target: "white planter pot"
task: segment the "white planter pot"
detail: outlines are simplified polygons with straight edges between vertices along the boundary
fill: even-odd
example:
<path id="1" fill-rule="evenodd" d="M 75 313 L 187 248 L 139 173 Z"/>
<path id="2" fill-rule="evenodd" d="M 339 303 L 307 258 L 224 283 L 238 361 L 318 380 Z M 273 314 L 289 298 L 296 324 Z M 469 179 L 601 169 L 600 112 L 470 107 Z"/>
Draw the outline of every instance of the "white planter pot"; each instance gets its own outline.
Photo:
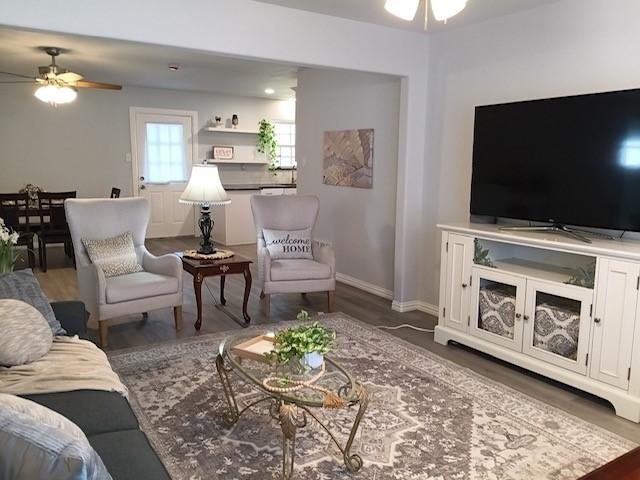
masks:
<path id="1" fill-rule="evenodd" d="M 324 362 L 324 358 L 322 353 L 316 352 L 310 352 L 312 353 L 307 353 L 303 356 L 301 360 L 300 360 L 303 367 L 308 367 L 312 369 L 316 369 L 321 367 Z"/>

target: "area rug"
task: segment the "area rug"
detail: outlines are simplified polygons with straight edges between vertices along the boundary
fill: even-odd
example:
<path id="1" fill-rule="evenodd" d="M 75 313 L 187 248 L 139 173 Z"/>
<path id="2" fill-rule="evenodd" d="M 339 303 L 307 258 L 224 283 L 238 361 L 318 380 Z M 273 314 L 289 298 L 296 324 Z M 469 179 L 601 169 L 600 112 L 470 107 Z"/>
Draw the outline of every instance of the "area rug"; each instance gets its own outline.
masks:
<path id="1" fill-rule="evenodd" d="M 295 478 L 310 480 L 356 479 L 377 480 L 467 479 L 500 480 L 532 479 L 573 480 L 635 447 L 631 442 L 470 371 L 425 350 L 342 314 L 324 315 L 321 321 L 338 332 L 337 349 L 333 356 L 365 385 L 370 394 L 370 404 L 352 449 L 364 458 L 364 467 L 357 474 L 349 474 L 326 434 L 314 422 L 298 432 Z M 262 408 L 244 415 L 234 427 L 227 428 L 222 418 L 225 404 L 215 366 L 218 343 L 227 335 L 220 332 L 165 344 L 110 353 L 110 361 L 130 391 L 130 400 L 143 428 L 174 479 L 238 479 L 257 480 L 281 478 L 281 429 Z M 355 411 L 345 409 L 337 411 L 322 410 L 320 414 L 342 441 L 346 439 Z M 254 390 L 232 377 L 240 405 L 245 405 L 260 397 Z"/>

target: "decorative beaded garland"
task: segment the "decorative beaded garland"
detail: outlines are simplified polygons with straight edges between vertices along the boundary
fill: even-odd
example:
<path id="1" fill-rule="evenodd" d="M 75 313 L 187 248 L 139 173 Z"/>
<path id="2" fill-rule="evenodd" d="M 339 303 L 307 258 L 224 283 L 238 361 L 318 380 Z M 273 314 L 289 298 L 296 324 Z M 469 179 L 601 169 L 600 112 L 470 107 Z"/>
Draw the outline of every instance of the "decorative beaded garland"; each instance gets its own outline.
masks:
<path id="1" fill-rule="evenodd" d="M 223 259 L 233 257 L 234 253 L 229 250 L 218 250 L 212 254 L 202 254 L 197 252 L 197 250 L 185 250 L 183 253 L 184 257 L 196 259 L 211 260 Z"/>

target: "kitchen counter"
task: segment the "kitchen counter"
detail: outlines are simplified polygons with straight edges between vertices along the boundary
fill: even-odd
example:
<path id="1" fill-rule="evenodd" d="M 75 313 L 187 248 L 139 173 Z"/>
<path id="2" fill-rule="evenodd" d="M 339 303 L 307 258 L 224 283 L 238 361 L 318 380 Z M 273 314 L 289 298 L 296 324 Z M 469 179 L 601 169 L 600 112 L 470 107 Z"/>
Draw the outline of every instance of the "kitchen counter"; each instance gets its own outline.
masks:
<path id="1" fill-rule="evenodd" d="M 296 184 L 288 183 L 274 183 L 272 184 L 224 184 L 223 187 L 224 189 L 229 191 L 240 190 L 259 190 L 267 188 L 296 188 Z"/>

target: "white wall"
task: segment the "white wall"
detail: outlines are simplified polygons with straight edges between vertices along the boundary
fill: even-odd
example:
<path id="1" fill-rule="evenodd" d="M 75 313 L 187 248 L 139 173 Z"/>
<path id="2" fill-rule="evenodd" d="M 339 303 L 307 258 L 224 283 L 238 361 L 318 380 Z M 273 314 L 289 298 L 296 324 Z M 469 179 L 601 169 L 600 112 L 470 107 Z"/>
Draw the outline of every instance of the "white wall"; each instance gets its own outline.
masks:
<path id="1" fill-rule="evenodd" d="M 0 97 L 3 119 L 0 123 L 0 156 L 2 163 L 0 178 L 0 191 L 16 191 L 27 183 L 32 183 L 50 191 L 57 191 L 78 189 L 78 194 L 83 197 L 108 195 L 112 186 L 121 188 L 124 195 L 130 195 L 132 181 L 131 164 L 125 162 L 126 154 L 131 152 L 129 118 L 129 106 L 166 108 L 198 111 L 199 127 L 203 127 L 210 118 L 217 114 L 226 118 L 237 112 L 241 127 L 256 128 L 260 118 L 286 119 L 293 120 L 293 112 L 279 101 L 213 94 L 125 86 L 122 92 L 82 90 L 74 103 L 53 108 L 33 98 L 33 86 L 16 85 L 0 88 Z M 244 172 L 237 166 L 226 165 L 220 168 L 222 181 L 230 183 L 251 183 L 276 180 L 263 165 L 248 166 Z M 199 136 L 199 158 L 211 157 L 212 144 L 255 144 L 256 136 L 215 134 L 200 131 Z M 290 177 L 281 174 L 284 182 Z"/>
<path id="2" fill-rule="evenodd" d="M 638 23 L 640 4 L 637 0 L 564 0 L 518 14 L 506 16 L 464 28 L 453 29 L 432 37 L 430 71 L 426 174 L 424 179 L 425 203 L 422 300 L 433 304 L 437 303 L 440 235 L 435 228 L 436 222 L 467 221 L 469 212 L 474 106 L 485 104 L 640 87 L 640 64 L 637 60 L 637 47 L 640 42 Z"/>
<path id="3" fill-rule="evenodd" d="M 297 123 L 298 193 L 319 195 L 321 208 L 314 237 L 332 242 L 336 251 L 337 271 L 388 291 L 394 291 L 394 255 L 399 114 L 400 96 L 400 79 L 388 76 L 350 72 L 307 69 L 299 73 L 297 93 Z M 328 130 L 374 128 L 373 189 L 364 189 L 323 185 L 323 133 Z"/>
<path id="4" fill-rule="evenodd" d="M 178 2 L 162 2 L 161 7 L 156 0 L 114 0 L 110 2 L 88 2 L 84 0 L 0 0 L 0 23 L 9 26 L 103 37 L 196 49 L 204 51 L 313 66 L 322 66 L 407 76 L 402 83 L 400 118 L 400 140 L 398 160 L 398 189 L 395 250 L 394 299 L 401 301 L 418 299 L 421 264 L 416 260 L 422 256 L 422 226 L 418 219 L 422 217 L 422 183 L 425 154 L 426 100 L 428 44 L 427 35 L 409 32 L 246 0 L 185 0 Z"/>

